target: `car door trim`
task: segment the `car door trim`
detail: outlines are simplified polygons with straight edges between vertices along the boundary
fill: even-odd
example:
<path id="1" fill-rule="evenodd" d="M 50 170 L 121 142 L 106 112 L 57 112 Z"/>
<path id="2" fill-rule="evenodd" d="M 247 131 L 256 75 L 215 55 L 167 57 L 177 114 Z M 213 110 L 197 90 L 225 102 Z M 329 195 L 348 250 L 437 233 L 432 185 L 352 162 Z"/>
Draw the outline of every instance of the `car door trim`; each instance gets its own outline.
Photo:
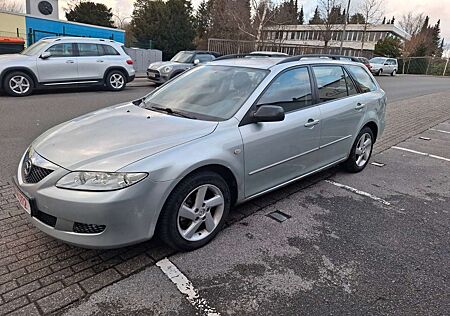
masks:
<path id="1" fill-rule="evenodd" d="M 64 85 L 81 84 L 97 83 L 101 82 L 98 80 L 90 80 L 86 81 L 72 81 L 64 82 L 46 83 L 41 84 L 47 86 Z"/>
<path id="2" fill-rule="evenodd" d="M 352 137 L 352 135 L 348 135 L 346 136 L 341 138 L 328 143 L 320 146 L 319 149 L 320 149 L 330 146 L 334 144 L 342 141 Z"/>
<path id="3" fill-rule="evenodd" d="M 252 195 L 244 199 L 242 202 L 247 201 L 254 198 L 282 187 L 287 185 L 291 183 L 321 171 L 333 166 L 347 159 L 347 157 L 345 157 L 337 160 L 324 166 L 304 174 L 300 176 L 294 178 L 282 183 L 275 186 Z"/>
<path id="4" fill-rule="evenodd" d="M 287 162 L 292 160 L 298 158 L 316 151 L 320 149 L 320 147 L 317 147 L 310 150 L 293 156 L 277 162 L 271 164 L 261 168 L 249 172 L 249 175 L 253 175 L 255 174 L 271 168 Z"/>

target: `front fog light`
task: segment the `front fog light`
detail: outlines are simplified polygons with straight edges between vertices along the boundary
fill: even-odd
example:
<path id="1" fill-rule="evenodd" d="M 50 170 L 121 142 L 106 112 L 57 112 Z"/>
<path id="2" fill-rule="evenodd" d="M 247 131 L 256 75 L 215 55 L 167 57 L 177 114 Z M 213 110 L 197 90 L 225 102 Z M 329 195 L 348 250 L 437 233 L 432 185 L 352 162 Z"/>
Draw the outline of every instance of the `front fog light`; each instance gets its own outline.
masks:
<path id="1" fill-rule="evenodd" d="M 113 172 L 103 172 L 82 171 L 78 172 L 72 172 L 62 177 L 55 185 L 59 188 L 87 191 L 108 191 L 121 189 L 132 185 L 144 179 L 149 174 L 145 173 L 135 173 Z"/>

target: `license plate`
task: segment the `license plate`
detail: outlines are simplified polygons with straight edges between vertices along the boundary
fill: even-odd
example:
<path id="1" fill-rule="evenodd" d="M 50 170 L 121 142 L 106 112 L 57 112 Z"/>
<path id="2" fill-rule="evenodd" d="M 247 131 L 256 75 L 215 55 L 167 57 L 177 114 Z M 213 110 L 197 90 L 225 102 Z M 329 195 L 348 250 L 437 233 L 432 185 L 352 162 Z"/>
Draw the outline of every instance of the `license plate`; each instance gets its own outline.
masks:
<path id="1" fill-rule="evenodd" d="M 31 215 L 31 205 L 29 200 L 16 186 L 15 191 L 15 195 L 20 205 L 27 213 Z"/>
<path id="2" fill-rule="evenodd" d="M 148 73 L 148 77 L 155 78 L 156 76 L 156 74 L 154 73 Z"/>

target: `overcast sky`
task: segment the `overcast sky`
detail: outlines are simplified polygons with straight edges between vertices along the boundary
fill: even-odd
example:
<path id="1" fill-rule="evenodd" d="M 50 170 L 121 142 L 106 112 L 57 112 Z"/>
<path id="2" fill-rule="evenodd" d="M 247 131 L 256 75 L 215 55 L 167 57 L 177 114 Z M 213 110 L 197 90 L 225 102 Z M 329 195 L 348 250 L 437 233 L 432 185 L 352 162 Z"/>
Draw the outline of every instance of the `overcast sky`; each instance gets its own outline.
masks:
<path id="1" fill-rule="evenodd" d="M 441 26 L 442 36 L 446 38 L 446 42 L 450 44 L 450 0 L 384 0 L 384 8 L 385 14 L 389 19 L 395 15 L 397 22 L 402 15 L 408 12 L 422 12 L 425 14 L 430 16 L 430 23 L 435 24 L 440 17 L 441 21 Z M 131 15 L 133 8 L 133 4 L 134 0 L 95 0 L 93 1 L 103 3 L 110 7 L 112 7 L 114 12 L 120 12 L 120 16 L 123 17 Z M 299 5 L 304 5 L 305 14 L 307 19 L 311 16 L 317 4 L 317 0 L 311 0 L 307 1 L 303 0 L 299 0 Z M 360 0 L 351 0 L 352 4 L 350 13 L 357 11 Z M 66 0 L 60 0 L 60 6 L 61 18 L 65 18 L 61 9 L 66 6 Z M 200 0 L 191 0 L 195 7 L 202 1 Z M 342 0 L 343 6 L 346 6 L 348 0 Z M 282 0 L 274 0 L 278 2 Z"/>

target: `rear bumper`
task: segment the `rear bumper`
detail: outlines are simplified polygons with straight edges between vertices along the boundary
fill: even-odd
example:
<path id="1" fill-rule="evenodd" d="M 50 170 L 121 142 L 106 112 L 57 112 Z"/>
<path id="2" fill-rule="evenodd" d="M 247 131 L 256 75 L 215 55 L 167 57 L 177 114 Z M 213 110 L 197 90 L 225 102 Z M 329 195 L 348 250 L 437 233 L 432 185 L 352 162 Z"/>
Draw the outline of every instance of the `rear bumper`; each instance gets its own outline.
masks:
<path id="1" fill-rule="evenodd" d="M 132 76 L 128 76 L 127 81 L 127 83 L 131 82 L 135 80 L 135 75 L 130 75 Z"/>

